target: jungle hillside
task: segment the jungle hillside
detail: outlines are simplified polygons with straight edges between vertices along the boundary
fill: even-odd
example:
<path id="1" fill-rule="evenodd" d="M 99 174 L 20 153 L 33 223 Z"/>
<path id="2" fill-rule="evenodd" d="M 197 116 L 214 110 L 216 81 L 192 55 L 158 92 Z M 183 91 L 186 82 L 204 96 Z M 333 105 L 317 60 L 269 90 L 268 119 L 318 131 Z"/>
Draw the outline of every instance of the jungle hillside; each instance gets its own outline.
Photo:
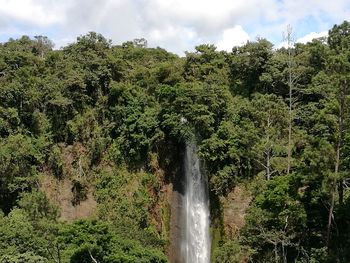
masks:
<path id="1" fill-rule="evenodd" d="M 211 258 L 214 263 L 275 262 L 350 263 L 350 23 L 345 21 L 329 29 L 328 36 L 305 44 L 293 43 L 290 30 L 287 34 L 287 47 L 276 48 L 263 37 L 234 48 L 230 52 L 220 51 L 212 44 L 197 45 L 194 52 L 187 52 L 182 57 L 160 48 L 150 48 L 143 37 L 117 45 L 95 31 L 79 36 L 75 42 L 57 50 L 47 36 L 13 38 L 0 44 L 0 263 L 166 263 L 171 258 L 172 222 L 171 198 L 181 172 L 183 153 L 186 142 L 195 142 L 209 180 L 212 249 Z"/>

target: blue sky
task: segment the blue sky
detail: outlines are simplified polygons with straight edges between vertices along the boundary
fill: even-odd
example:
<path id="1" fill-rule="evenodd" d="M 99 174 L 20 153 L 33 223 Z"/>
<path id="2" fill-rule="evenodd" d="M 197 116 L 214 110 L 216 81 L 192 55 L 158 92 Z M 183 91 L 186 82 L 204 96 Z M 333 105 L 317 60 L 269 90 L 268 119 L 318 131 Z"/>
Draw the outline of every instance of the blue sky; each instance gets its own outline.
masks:
<path id="1" fill-rule="evenodd" d="M 136 38 L 145 37 L 151 47 L 159 46 L 181 55 L 185 51 L 192 51 L 196 45 L 203 43 L 215 44 L 220 50 L 231 50 L 233 46 L 240 45 L 249 40 L 253 41 L 258 37 L 266 38 L 277 46 L 281 45 L 283 32 L 289 23 L 293 28 L 294 36 L 296 41 L 303 42 L 309 41 L 314 37 L 324 36 L 333 25 L 350 19 L 350 0 L 344 0 L 233 0 L 90 0 L 0 0 L 0 42 L 7 41 L 10 37 L 15 38 L 25 35 L 33 36 L 38 35 L 44 35 L 52 39 L 58 48 L 74 41 L 76 37 L 91 31 L 99 32 L 117 44 Z"/>

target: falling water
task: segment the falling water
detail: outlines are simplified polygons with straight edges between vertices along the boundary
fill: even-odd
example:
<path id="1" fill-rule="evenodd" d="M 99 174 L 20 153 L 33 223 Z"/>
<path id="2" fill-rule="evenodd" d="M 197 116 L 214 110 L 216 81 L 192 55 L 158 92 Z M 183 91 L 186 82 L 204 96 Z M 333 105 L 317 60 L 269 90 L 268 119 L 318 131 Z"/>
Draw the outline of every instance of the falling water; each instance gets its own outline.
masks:
<path id="1" fill-rule="evenodd" d="M 197 149 L 195 144 L 189 144 L 186 146 L 185 167 L 186 184 L 185 193 L 185 211 L 186 233 L 183 242 L 185 258 L 186 263 L 210 263 L 210 248 L 209 225 L 209 203 L 207 187 L 207 180 L 205 174 L 201 172 L 200 166 L 200 162 L 196 153 Z"/>

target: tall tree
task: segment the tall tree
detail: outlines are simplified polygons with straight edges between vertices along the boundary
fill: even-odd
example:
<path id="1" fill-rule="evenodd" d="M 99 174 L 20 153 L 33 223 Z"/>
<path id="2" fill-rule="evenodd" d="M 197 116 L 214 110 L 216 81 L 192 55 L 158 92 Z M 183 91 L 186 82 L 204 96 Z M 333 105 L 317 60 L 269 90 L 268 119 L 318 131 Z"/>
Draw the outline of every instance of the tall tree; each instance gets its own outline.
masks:
<path id="1" fill-rule="evenodd" d="M 350 111 L 350 78 L 349 74 L 350 68 L 350 22 L 345 22 L 340 25 L 335 25 L 329 32 L 329 37 L 328 41 L 331 51 L 327 69 L 330 75 L 330 79 L 334 88 L 333 93 L 333 101 L 335 109 L 336 124 L 334 147 L 335 151 L 334 172 L 334 179 L 331 184 L 332 188 L 327 230 L 327 246 L 329 247 L 330 243 L 331 229 L 336 198 L 336 192 L 338 192 L 339 198 L 339 203 L 342 204 L 344 197 L 344 174 L 346 166 L 344 149 L 350 141 L 345 141 L 350 131 L 349 129 L 350 117 L 349 115 Z"/>
<path id="2" fill-rule="evenodd" d="M 285 169 L 285 155 L 287 143 L 285 139 L 288 130 L 286 128 L 289 119 L 288 114 L 288 109 L 282 98 L 278 97 L 273 94 L 256 94 L 251 101 L 253 108 L 253 118 L 256 124 L 256 131 L 260 139 L 254 147 L 256 154 L 256 160 L 265 170 L 267 180 L 270 180 L 272 175 L 276 173 L 281 174 Z"/>
<path id="3" fill-rule="evenodd" d="M 234 47 L 231 54 L 229 58 L 230 68 L 230 80 L 231 88 L 234 94 L 238 95 L 247 96 L 251 96 L 255 92 L 259 92 L 264 93 L 269 91 L 272 88 L 263 84 L 265 83 L 260 82 L 260 78 L 262 77 L 266 70 L 273 55 L 272 49 L 273 45 L 265 39 L 259 39 L 255 42 L 249 42 L 241 47 Z"/>
<path id="4" fill-rule="evenodd" d="M 286 39 L 287 43 L 288 55 L 288 61 L 287 65 L 288 69 L 288 81 L 289 95 L 288 99 L 289 107 L 289 111 L 288 132 L 288 147 L 287 168 L 287 174 L 291 173 L 290 172 L 292 159 L 292 133 L 293 111 L 293 88 L 292 69 L 293 65 L 292 56 L 292 51 L 293 41 L 292 32 L 293 34 L 292 28 L 289 24 L 287 27 Z"/>

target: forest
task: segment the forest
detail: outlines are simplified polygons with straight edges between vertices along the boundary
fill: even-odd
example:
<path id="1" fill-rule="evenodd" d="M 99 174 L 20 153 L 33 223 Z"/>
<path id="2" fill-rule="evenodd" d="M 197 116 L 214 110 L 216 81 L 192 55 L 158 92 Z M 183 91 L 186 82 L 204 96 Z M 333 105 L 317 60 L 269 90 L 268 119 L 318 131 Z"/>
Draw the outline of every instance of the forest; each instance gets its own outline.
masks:
<path id="1" fill-rule="evenodd" d="M 328 36 L 305 44 L 295 43 L 277 49 L 267 39 L 259 38 L 239 47 L 233 47 L 232 52 L 218 51 L 214 45 L 204 43 L 182 57 L 159 48 L 149 48 L 145 39 L 137 39 L 116 45 L 98 33 L 92 32 L 78 37 L 75 42 L 56 51 L 50 38 L 41 36 L 12 39 L 0 44 L 0 263 L 120 263 L 169 263 L 169 246 L 171 242 L 170 205 L 168 196 L 180 170 L 182 150 L 186 141 L 195 140 L 209 180 L 212 248 L 211 261 L 216 263 L 251 262 L 345 263 L 350 261 L 350 23 L 345 21 L 329 29 Z M 238 188 L 245 193 L 248 204 L 243 214 L 230 216 L 244 216 L 244 224 L 230 234 L 225 226 L 225 204 L 232 191 Z M 289 30 L 286 39 L 292 40 Z"/>

